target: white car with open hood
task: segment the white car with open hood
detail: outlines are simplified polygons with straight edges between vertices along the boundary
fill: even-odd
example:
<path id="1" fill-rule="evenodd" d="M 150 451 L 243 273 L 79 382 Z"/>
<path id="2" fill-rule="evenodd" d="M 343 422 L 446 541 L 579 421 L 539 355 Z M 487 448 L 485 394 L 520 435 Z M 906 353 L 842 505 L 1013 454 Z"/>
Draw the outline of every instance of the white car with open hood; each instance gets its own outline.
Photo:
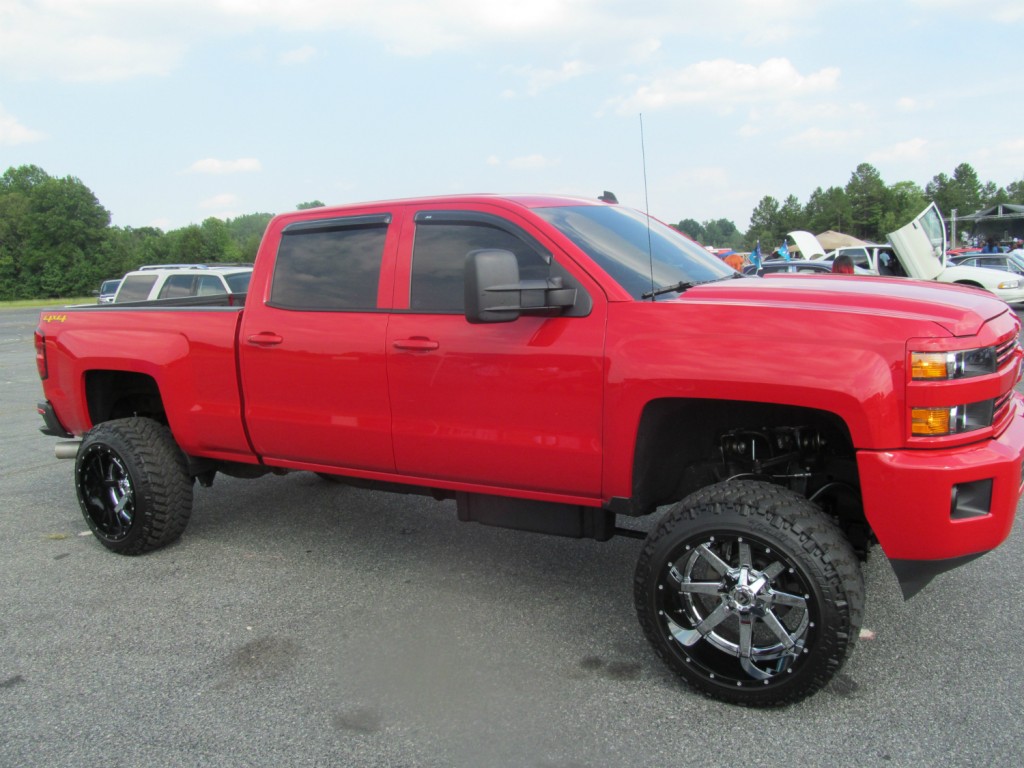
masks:
<path id="1" fill-rule="evenodd" d="M 891 245 L 839 249 L 824 258 L 831 259 L 838 253 L 848 250 L 857 252 L 856 273 L 889 276 L 902 276 L 970 286 L 983 289 L 1011 304 L 1024 303 L 1024 277 L 996 269 L 959 265 L 947 261 L 947 245 L 944 222 L 936 205 L 932 203 L 908 225 L 888 234 Z"/>

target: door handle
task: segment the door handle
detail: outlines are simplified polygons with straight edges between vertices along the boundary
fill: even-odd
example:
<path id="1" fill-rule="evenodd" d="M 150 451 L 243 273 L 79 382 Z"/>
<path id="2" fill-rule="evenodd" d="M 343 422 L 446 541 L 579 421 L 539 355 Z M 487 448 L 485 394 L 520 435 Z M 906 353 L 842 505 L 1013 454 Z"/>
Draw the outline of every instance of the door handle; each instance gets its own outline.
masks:
<path id="1" fill-rule="evenodd" d="M 439 349 L 439 344 L 437 341 L 421 337 L 397 340 L 393 342 L 394 348 L 402 350 L 417 351 L 431 351 Z"/>
<path id="2" fill-rule="evenodd" d="M 247 337 L 247 342 L 254 345 L 263 347 L 274 346 L 283 342 L 283 338 L 275 333 L 269 332 L 262 332 L 260 333 L 251 335 Z"/>

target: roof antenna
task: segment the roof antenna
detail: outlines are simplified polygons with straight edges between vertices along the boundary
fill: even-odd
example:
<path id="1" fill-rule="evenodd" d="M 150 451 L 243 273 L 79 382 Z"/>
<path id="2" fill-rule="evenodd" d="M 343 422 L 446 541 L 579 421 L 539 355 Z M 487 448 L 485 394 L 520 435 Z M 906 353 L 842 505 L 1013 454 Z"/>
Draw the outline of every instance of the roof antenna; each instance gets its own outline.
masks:
<path id="1" fill-rule="evenodd" d="M 654 271 L 653 264 L 653 251 L 650 218 L 646 164 L 645 146 L 642 113 L 639 113 L 642 160 L 644 185 L 645 207 L 645 214 L 647 226 L 647 232 L 650 272 L 651 288 L 651 300 L 655 301 L 654 293 L 655 289 Z"/>

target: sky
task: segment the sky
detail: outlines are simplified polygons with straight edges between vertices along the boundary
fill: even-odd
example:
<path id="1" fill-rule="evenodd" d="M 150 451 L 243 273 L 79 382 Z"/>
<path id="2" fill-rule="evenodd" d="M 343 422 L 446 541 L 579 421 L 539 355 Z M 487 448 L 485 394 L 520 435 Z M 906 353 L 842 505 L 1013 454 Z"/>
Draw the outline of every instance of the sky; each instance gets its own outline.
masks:
<path id="1" fill-rule="evenodd" d="M 556 193 L 594 197 L 610 189 L 621 202 L 667 221 L 729 219 L 745 232 L 753 209 L 765 195 L 806 201 L 816 187 L 844 186 L 859 163 L 871 162 L 888 185 L 907 180 L 921 185 L 965 162 L 999 187 L 1024 178 L 1024 0 L 430 0 L 0 0 L 0 169 L 34 163 L 52 176 L 75 176 L 91 189 L 117 226 L 175 228 L 207 219 L 289 211 L 312 199 L 334 204 L 450 193 Z"/>

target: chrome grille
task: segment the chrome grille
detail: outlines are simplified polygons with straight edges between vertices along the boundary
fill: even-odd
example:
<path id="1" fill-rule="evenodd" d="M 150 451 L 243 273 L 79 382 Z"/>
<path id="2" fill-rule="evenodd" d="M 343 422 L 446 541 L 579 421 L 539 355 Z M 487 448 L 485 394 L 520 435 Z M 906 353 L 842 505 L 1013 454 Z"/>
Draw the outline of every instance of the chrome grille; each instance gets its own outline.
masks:
<path id="1" fill-rule="evenodd" d="M 997 370 L 1002 368 L 1013 355 L 1019 346 L 1017 338 L 1013 337 L 996 346 Z"/>

